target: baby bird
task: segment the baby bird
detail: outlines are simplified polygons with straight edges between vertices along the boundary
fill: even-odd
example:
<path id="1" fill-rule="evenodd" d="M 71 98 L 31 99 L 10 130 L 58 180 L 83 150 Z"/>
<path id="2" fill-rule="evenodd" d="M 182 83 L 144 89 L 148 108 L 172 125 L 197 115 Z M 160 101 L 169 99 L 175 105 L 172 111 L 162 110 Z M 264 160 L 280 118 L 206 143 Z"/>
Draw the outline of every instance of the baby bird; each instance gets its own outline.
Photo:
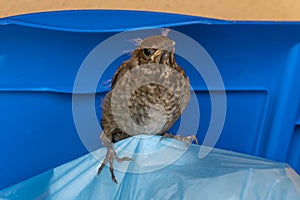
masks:
<path id="1" fill-rule="evenodd" d="M 112 180 L 117 183 L 114 173 L 113 164 L 113 159 L 120 161 L 130 161 L 132 158 L 125 157 L 121 158 L 117 157 L 113 144 L 114 143 L 137 134 L 157 134 L 178 139 L 190 143 L 197 138 L 194 136 L 183 137 L 166 133 L 179 117 L 188 104 L 190 97 L 190 83 L 183 69 L 177 65 L 174 55 L 175 47 L 175 42 L 164 35 L 157 35 L 143 39 L 134 51 L 130 59 L 124 62 L 115 73 L 112 79 L 111 90 L 106 96 L 103 102 L 102 109 L 103 107 L 101 126 L 103 131 L 100 136 L 103 144 L 107 149 L 107 153 L 105 158 L 98 170 L 98 175 L 106 164 L 109 163 Z"/>

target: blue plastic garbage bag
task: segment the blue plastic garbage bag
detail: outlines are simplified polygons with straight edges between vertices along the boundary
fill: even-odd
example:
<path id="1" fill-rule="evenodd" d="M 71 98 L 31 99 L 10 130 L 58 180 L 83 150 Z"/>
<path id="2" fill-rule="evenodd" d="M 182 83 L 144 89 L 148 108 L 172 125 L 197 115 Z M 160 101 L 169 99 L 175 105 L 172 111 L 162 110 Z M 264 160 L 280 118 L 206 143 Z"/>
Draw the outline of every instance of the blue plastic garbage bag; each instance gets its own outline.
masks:
<path id="1" fill-rule="evenodd" d="M 160 141 L 160 136 L 143 136 L 129 137 L 115 144 L 118 156 L 131 156 L 134 161 L 115 162 L 115 172 L 118 184 L 113 183 L 108 166 L 97 176 L 97 170 L 106 153 L 106 149 L 102 148 L 98 150 L 11 187 L 0 192 L 0 199 L 214 199 L 265 199 L 269 200 L 280 199 L 300 199 L 300 178 L 288 165 L 233 152 L 217 149 L 212 149 L 198 145 L 192 145 L 188 146 L 183 142 L 172 139 L 164 139 Z"/>

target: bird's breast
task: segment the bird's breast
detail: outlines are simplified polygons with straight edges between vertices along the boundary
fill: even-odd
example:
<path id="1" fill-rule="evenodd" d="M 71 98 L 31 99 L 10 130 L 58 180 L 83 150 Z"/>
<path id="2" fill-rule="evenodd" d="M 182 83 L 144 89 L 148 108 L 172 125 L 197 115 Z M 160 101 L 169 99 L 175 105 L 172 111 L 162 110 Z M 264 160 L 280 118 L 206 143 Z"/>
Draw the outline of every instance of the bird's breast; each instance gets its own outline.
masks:
<path id="1" fill-rule="evenodd" d="M 129 117 L 140 131 L 135 131 L 138 133 L 155 134 L 162 133 L 171 127 L 181 114 L 189 102 L 190 95 L 189 80 L 177 71 L 168 66 L 148 64 L 135 67 L 122 76 L 122 77 L 117 83 L 112 92 L 112 103 L 115 109 L 115 115 L 118 115 L 119 124 L 123 126 L 132 125 L 132 123 L 127 123 Z M 129 130 L 130 126 L 125 129 Z M 125 115 L 126 111 L 129 113 Z"/>

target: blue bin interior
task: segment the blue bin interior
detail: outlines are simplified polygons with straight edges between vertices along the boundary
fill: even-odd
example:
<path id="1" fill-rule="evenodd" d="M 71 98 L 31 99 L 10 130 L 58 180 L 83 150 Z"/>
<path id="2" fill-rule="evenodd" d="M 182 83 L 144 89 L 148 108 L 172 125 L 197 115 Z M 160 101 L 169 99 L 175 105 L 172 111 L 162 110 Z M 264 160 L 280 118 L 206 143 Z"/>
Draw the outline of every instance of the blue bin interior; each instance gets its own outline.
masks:
<path id="1" fill-rule="evenodd" d="M 88 153 L 77 133 L 72 114 L 72 89 L 77 72 L 85 58 L 94 47 L 109 37 L 120 32 L 136 28 L 168 27 L 191 37 L 204 47 L 216 64 L 224 81 L 227 99 L 227 109 L 225 125 L 216 147 L 268 158 L 274 160 L 287 162 L 300 173 L 300 116 L 299 111 L 300 59 L 300 24 L 296 22 L 246 22 L 226 21 L 181 15 L 148 12 L 100 10 L 96 11 L 69 11 L 42 13 L 5 18 L 0 20 L 0 107 L 1 111 L 0 120 L 1 161 L 0 170 L 0 189 L 4 188 Z M 197 137 L 201 144 L 208 128 L 211 113 L 209 95 L 205 83 L 195 73 L 186 61 L 177 56 L 178 64 L 184 68 L 198 97 L 201 113 L 201 119 Z M 110 66 L 101 80 L 109 80 L 116 69 L 129 55 L 125 54 Z M 99 87 L 95 100 L 98 116 L 101 116 L 100 103 L 109 88 Z M 95 149 L 101 146 L 100 140 L 95 142 Z M 170 131 L 176 131 L 177 123 Z M 82 97 L 95 94 L 87 93 Z"/>

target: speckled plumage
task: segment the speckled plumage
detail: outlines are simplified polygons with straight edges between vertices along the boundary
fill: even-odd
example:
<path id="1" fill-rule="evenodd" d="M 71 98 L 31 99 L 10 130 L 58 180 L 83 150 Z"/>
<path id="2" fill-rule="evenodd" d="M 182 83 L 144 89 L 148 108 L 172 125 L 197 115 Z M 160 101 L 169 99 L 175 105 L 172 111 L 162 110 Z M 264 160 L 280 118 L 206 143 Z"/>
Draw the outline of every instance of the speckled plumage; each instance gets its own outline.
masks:
<path id="1" fill-rule="evenodd" d="M 103 143 L 107 148 L 107 155 L 98 171 L 99 175 L 106 162 L 110 162 L 110 169 L 113 181 L 117 183 L 113 171 L 113 157 L 119 161 L 130 160 L 130 158 L 118 158 L 113 148 L 113 143 L 137 134 L 158 134 L 163 135 L 174 123 L 179 117 L 188 104 L 190 96 L 190 88 L 189 81 L 185 73 L 181 67 L 177 65 L 174 55 L 175 47 L 174 49 L 175 42 L 163 35 L 158 35 L 145 38 L 133 52 L 131 58 L 123 63 L 114 74 L 112 81 L 111 90 L 104 99 L 102 107 L 103 108 L 101 126 L 103 131 L 100 136 Z M 128 127 L 128 116 L 124 115 L 124 108 L 126 105 L 131 119 L 137 126 L 144 127 L 148 127 L 141 132 L 132 129 L 132 127 Z M 135 89 L 130 95 L 129 100 L 121 93 L 128 88 L 136 87 L 138 79 L 146 82 L 142 86 Z M 135 76 L 126 79 L 126 73 L 133 72 Z M 155 127 L 151 126 L 152 122 Z M 161 113 L 159 112 L 165 110 Z"/>

